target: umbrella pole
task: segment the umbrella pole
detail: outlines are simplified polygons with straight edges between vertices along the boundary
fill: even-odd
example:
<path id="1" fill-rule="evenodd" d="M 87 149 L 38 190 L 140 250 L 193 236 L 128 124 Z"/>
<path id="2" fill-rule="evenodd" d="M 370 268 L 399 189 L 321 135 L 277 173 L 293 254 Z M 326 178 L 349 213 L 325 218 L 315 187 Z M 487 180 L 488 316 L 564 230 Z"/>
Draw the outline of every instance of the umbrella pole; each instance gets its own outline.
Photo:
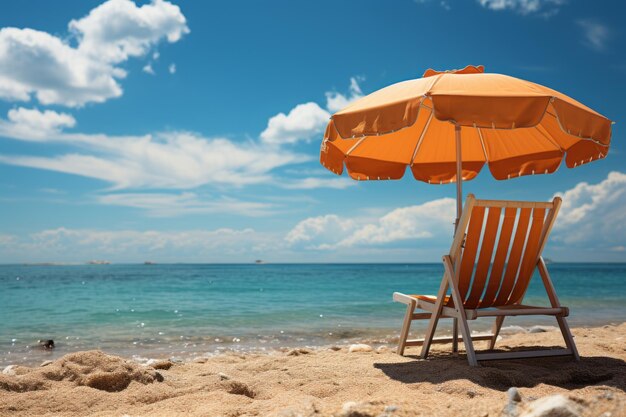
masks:
<path id="1" fill-rule="evenodd" d="M 457 196 L 457 213 L 455 223 L 455 232 L 460 220 L 462 209 L 462 165 L 461 142 L 461 126 L 455 124 L 456 155 L 456 174 Z"/>
<path id="2" fill-rule="evenodd" d="M 456 160 L 456 174 L 457 196 L 457 213 L 455 223 L 455 233 L 458 227 L 462 210 L 462 163 L 461 140 L 461 126 L 455 123 Z M 454 354 L 458 353 L 458 319 L 454 317 L 453 322 L 452 349 Z"/>

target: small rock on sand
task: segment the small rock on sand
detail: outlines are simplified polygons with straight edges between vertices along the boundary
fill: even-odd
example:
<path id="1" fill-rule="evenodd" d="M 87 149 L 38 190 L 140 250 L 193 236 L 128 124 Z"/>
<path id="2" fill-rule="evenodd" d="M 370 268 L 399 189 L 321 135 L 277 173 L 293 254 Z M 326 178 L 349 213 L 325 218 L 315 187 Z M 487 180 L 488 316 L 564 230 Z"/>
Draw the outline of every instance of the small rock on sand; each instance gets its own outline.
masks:
<path id="1" fill-rule="evenodd" d="M 49 360 L 47 360 L 43 362 L 40 365 L 40 367 L 44 367 L 53 363 L 53 361 Z"/>
<path id="2" fill-rule="evenodd" d="M 349 353 L 364 352 L 370 352 L 374 349 L 369 345 L 365 344 L 353 344 L 349 347 L 348 351 Z"/>
<path id="3" fill-rule="evenodd" d="M 164 360 L 160 361 L 157 361 L 152 363 L 150 366 L 155 369 L 160 370 L 169 370 L 174 364 L 174 363 L 168 360 Z"/>
<path id="4" fill-rule="evenodd" d="M 521 402 L 523 400 L 522 399 L 521 395 L 516 387 L 511 387 L 507 392 L 507 398 L 508 396 L 509 403 L 517 402 Z"/>
<path id="5" fill-rule="evenodd" d="M 512 326 L 506 326 L 501 328 L 500 333 L 502 335 L 511 335 L 523 333 L 527 333 L 529 331 L 523 327 L 515 325 L 510 325 Z"/>
<path id="6" fill-rule="evenodd" d="M 16 365 L 8 365 L 3 369 L 2 374 L 10 376 L 15 376 L 16 374 Z"/>
<path id="7" fill-rule="evenodd" d="M 532 326 L 529 330 L 529 333 L 540 333 L 553 331 L 558 330 L 558 328 L 554 326 L 546 326 L 534 325 L 536 326 Z"/>
<path id="8" fill-rule="evenodd" d="M 311 353 L 311 351 L 307 349 L 301 348 L 291 349 L 287 354 L 289 356 L 297 356 Z"/>
<path id="9" fill-rule="evenodd" d="M 564 396 L 560 394 L 550 396 L 541 398 L 530 403 L 526 406 L 524 412 L 520 414 L 520 417 L 580 417 L 581 415 L 579 408 L 575 403 Z"/>
<path id="10" fill-rule="evenodd" d="M 229 376 L 224 373 L 220 372 L 219 374 L 218 372 L 218 378 L 219 376 L 220 380 L 229 380 L 230 378 Z"/>
<path id="11" fill-rule="evenodd" d="M 376 353 L 382 354 L 380 353 L 385 353 L 389 350 L 388 346 L 384 345 L 381 345 L 383 346 L 379 346 L 376 350 Z"/>

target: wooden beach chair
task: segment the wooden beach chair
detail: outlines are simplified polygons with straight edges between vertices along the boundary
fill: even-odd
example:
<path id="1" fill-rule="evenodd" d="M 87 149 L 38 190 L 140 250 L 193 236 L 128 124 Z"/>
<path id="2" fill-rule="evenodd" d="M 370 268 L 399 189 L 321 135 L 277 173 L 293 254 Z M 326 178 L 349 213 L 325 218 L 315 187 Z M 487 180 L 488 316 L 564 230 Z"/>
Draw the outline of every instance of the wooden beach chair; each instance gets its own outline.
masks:
<path id="1" fill-rule="evenodd" d="M 569 355 L 578 361 L 579 357 L 572 335 L 565 318 L 569 312 L 568 308 L 560 305 L 544 261 L 541 255 L 561 204 L 561 199 L 556 197 L 550 202 L 531 202 L 488 200 L 477 200 L 471 193 L 467 199 L 449 254 L 443 256 L 444 274 L 437 296 L 394 294 L 392 299 L 407 305 L 397 353 L 403 355 L 406 346 L 422 346 L 421 358 L 426 358 L 432 343 L 452 343 L 453 352 L 458 351 L 458 340 L 464 343 L 470 366 L 478 366 L 478 361 L 487 360 Z M 556 317 L 566 345 L 565 349 L 526 350 L 513 352 L 475 352 L 473 342 L 479 340 L 489 340 L 489 350 L 493 350 L 499 331 L 506 316 L 526 316 L 547 315 Z M 551 307 L 525 306 L 522 302 L 535 268 L 539 270 Z M 467 322 L 481 317 L 496 317 L 490 334 L 471 335 Z M 429 319 L 425 339 L 407 340 L 411 321 Z M 434 337 L 439 318 L 453 318 L 453 333 L 451 337 Z M 415 313 L 416 309 L 423 309 L 426 313 Z M 461 339 L 457 333 L 460 325 Z"/>

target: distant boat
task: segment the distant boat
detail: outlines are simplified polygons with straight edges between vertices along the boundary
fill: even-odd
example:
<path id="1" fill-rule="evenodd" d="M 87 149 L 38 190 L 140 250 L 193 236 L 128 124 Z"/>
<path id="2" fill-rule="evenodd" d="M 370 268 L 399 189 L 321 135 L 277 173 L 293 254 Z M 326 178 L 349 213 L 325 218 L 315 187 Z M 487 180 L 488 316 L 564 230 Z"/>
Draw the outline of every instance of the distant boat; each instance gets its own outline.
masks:
<path id="1" fill-rule="evenodd" d="M 144 265 L 155 265 L 156 263 L 152 261 L 144 261 Z"/>
<path id="2" fill-rule="evenodd" d="M 87 264 L 92 265 L 108 265 L 112 262 L 105 260 L 91 260 L 87 262 Z"/>
<path id="3" fill-rule="evenodd" d="M 255 263 L 258 264 L 263 264 L 266 262 L 262 260 L 256 260 Z"/>

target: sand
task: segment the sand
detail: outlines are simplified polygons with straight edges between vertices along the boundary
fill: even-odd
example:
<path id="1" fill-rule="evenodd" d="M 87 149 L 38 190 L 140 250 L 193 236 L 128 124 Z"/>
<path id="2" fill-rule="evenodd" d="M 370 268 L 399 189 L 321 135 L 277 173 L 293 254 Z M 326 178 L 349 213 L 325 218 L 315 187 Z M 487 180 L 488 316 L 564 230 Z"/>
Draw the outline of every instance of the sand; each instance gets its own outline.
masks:
<path id="1" fill-rule="evenodd" d="M 464 353 L 454 356 L 443 346 L 434 347 L 433 358 L 425 361 L 417 359 L 419 348 L 407 348 L 408 357 L 401 357 L 393 353 L 394 346 L 369 351 L 365 348 L 349 350 L 349 346 L 313 350 L 298 349 L 270 354 L 225 354 L 188 363 L 157 362 L 147 366 L 96 351 L 74 353 L 39 368 L 10 366 L 0 376 L 0 415 L 123 416 L 167 416 L 186 415 L 209 416 L 332 416 L 358 417 L 425 416 L 594 416 L 611 417 L 626 416 L 626 323 L 616 326 L 573 329 L 582 359 L 577 363 L 567 358 L 549 358 L 511 361 L 485 362 L 478 368 L 468 367 Z M 499 348 L 504 350 L 534 343 L 550 346 L 562 345 L 559 332 L 547 332 L 510 335 L 499 342 Z M 517 386 L 522 401 L 508 401 L 517 394 L 506 391 Z M 545 408 L 557 407 L 559 411 L 546 414 Z M 556 394 L 564 396 L 544 398 Z"/>

